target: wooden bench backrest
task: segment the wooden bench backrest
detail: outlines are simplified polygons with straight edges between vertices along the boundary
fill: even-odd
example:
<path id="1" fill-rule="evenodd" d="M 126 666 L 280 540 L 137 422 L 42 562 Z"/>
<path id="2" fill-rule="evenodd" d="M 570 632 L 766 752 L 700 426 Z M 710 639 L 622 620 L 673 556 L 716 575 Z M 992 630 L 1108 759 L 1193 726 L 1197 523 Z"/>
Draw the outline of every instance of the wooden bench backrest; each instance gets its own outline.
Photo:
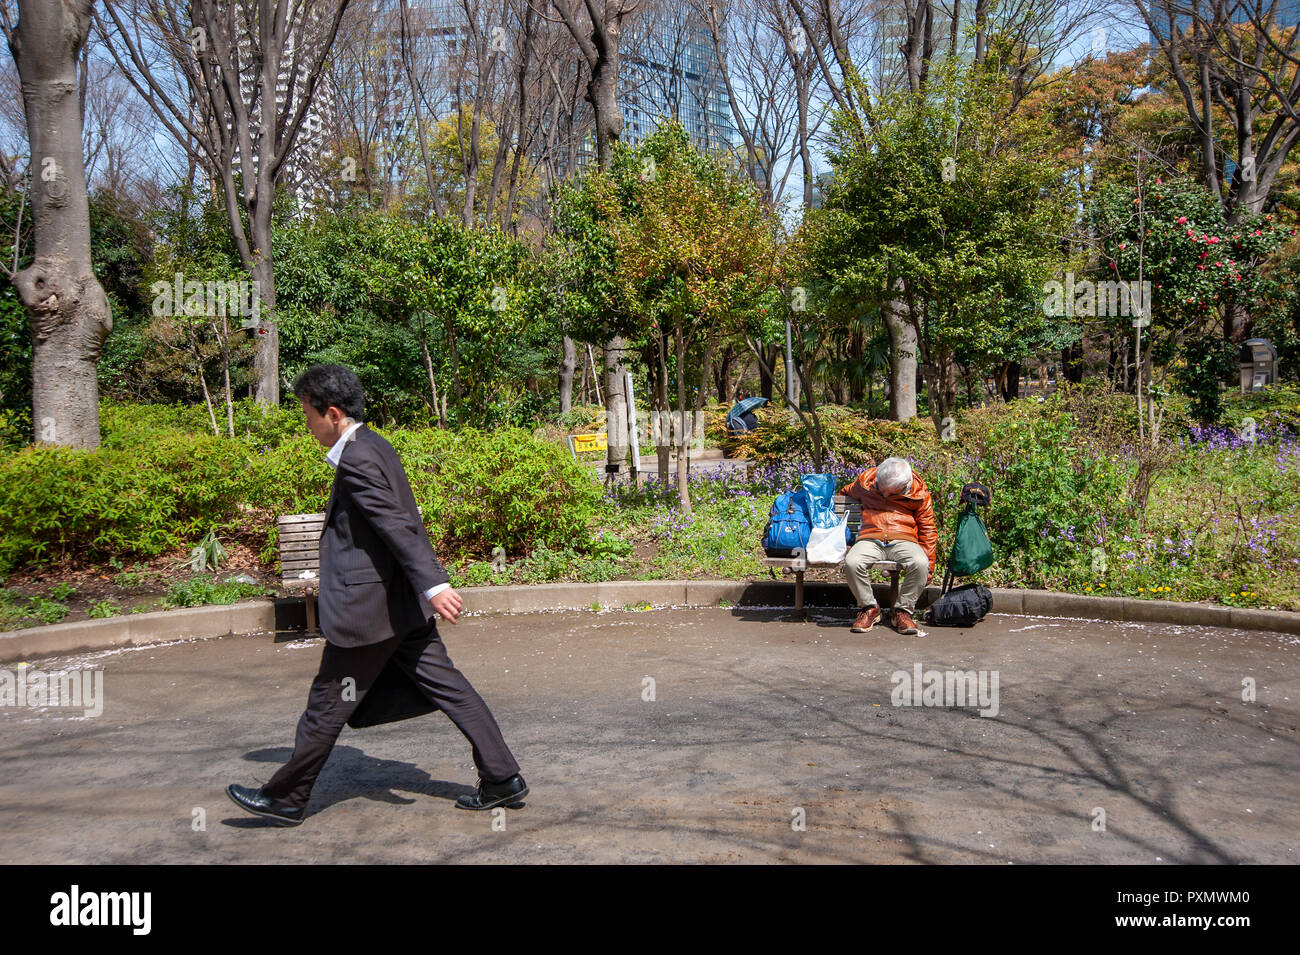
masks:
<path id="1" fill-rule="evenodd" d="M 287 581 L 299 580 L 303 571 L 310 571 L 319 577 L 319 542 L 325 526 L 325 513 L 284 515 L 278 519 L 280 557 L 282 580 Z M 422 506 L 418 510 L 422 516 Z"/>
<path id="2" fill-rule="evenodd" d="M 842 495 L 837 494 L 834 499 L 835 514 L 841 516 L 848 512 L 848 525 L 855 535 L 861 526 L 861 506 L 860 502 Z"/>
<path id="3" fill-rule="evenodd" d="M 324 512 L 312 514 L 283 515 L 278 520 L 281 572 L 283 581 L 300 579 L 302 572 L 309 570 L 319 576 L 319 542 L 324 529 L 325 516 Z"/>

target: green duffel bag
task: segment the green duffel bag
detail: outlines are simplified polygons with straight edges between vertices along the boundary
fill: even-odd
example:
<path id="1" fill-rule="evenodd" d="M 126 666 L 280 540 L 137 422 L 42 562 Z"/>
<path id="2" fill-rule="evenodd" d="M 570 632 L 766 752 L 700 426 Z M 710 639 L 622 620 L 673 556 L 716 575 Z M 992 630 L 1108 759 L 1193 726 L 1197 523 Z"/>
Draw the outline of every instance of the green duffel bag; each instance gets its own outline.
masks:
<path id="1" fill-rule="evenodd" d="M 968 503 L 965 511 L 960 515 L 953 547 L 947 567 L 948 574 L 953 577 L 963 577 L 975 574 L 989 567 L 994 561 L 994 555 L 984 524 L 977 511 L 974 503 Z"/>

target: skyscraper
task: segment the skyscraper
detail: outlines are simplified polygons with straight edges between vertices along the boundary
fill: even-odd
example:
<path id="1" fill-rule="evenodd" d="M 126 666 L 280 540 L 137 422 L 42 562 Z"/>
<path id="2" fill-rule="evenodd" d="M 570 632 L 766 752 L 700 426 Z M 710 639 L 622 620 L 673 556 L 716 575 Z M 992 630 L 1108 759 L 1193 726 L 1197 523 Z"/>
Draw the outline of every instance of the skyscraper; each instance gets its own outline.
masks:
<path id="1" fill-rule="evenodd" d="M 624 36 L 619 103 L 624 115 L 623 140 L 634 144 L 652 133 L 663 118 L 680 120 L 693 144 L 705 151 L 727 151 L 734 145 L 736 134 L 728 94 L 710 29 L 692 8 L 675 8 L 668 2 L 647 10 L 631 23 Z"/>

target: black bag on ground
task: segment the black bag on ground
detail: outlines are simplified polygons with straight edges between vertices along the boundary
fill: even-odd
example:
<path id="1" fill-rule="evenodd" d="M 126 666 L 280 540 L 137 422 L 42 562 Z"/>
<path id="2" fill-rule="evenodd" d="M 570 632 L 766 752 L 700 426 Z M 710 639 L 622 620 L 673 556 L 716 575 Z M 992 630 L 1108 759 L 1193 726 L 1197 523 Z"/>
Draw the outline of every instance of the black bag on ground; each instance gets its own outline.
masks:
<path id="1" fill-rule="evenodd" d="M 928 621 L 937 626 L 969 627 L 981 621 L 991 609 L 993 601 L 990 589 L 984 585 L 971 583 L 949 590 L 936 600 L 927 610 Z"/>

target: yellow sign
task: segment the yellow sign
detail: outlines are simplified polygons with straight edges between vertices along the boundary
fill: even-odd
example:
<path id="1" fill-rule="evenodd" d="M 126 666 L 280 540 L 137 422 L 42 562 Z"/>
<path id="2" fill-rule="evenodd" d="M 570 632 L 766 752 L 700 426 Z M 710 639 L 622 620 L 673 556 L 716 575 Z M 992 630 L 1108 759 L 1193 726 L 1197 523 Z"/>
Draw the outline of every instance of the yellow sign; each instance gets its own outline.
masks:
<path id="1" fill-rule="evenodd" d="M 586 434 L 570 436 L 569 441 L 571 449 L 575 454 L 590 451 L 607 451 L 607 436 L 604 432 L 598 434 Z"/>

